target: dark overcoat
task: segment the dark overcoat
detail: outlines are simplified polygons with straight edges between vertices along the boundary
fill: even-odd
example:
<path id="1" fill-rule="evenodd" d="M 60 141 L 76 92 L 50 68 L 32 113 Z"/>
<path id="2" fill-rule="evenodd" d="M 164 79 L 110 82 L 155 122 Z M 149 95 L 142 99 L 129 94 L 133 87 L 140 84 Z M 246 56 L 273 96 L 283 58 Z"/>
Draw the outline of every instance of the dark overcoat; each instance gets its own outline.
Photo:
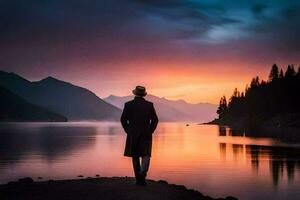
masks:
<path id="1" fill-rule="evenodd" d="M 158 119 L 152 102 L 147 101 L 141 97 L 135 97 L 134 99 L 125 103 L 123 111 L 121 118 L 121 122 L 124 129 L 127 134 L 126 143 L 124 154 L 124 156 L 132 157 L 151 156 L 152 142 L 152 135 L 156 128 L 158 123 Z"/>

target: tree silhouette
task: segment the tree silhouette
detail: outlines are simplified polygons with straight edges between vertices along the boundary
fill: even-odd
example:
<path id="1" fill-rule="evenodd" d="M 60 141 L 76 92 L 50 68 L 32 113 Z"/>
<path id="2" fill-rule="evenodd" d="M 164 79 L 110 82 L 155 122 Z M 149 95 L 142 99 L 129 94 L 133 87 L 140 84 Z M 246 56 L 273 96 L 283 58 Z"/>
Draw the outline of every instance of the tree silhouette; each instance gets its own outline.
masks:
<path id="1" fill-rule="evenodd" d="M 279 70 L 277 65 L 275 64 L 274 64 L 271 69 L 269 76 L 269 80 L 270 82 L 275 80 L 278 79 L 279 75 Z"/>
<path id="2" fill-rule="evenodd" d="M 259 77 L 257 76 L 253 78 L 250 85 L 251 88 L 258 87 L 260 85 L 259 81 Z"/>
<path id="3" fill-rule="evenodd" d="M 240 97 L 243 98 L 245 97 L 244 92 L 241 92 L 241 93 Z"/>
<path id="4" fill-rule="evenodd" d="M 300 127 L 300 120 L 299 122 L 300 114 L 300 97 L 297 91 L 300 91 L 300 69 L 299 67 L 296 73 L 293 65 L 288 65 L 285 74 L 281 68 L 278 74 L 278 66 L 274 64 L 271 69 L 269 79 L 269 81 L 260 80 L 258 76 L 252 78 L 250 86 L 246 85 L 245 92 L 239 92 L 236 87 L 228 103 L 227 104 L 225 96 L 221 98 L 219 107 L 217 112 L 219 115 L 219 122 L 215 121 L 218 123 L 228 125 L 240 125 L 244 127 L 257 127 L 270 121 L 270 126 L 282 127 L 287 126 Z"/>
<path id="5" fill-rule="evenodd" d="M 245 96 L 249 90 L 249 88 L 248 84 L 246 84 L 245 91 Z"/>
<path id="6" fill-rule="evenodd" d="M 236 87 L 233 93 L 233 97 L 240 97 L 240 93 Z"/>
<path id="7" fill-rule="evenodd" d="M 282 68 L 280 70 L 279 77 L 280 79 L 284 78 L 284 74 Z"/>
<path id="8" fill-rule="evenodd" d="M 289 78 L 295 76 L 296 74 L 295 70 L 293 65 L 288 65 L 287 69 L 285 73 L 285 77 Z"/>
<path id="9" fill-rule="evenodd" d="M 227 101 L 225 96 L 223 96 L 220 100 L 219 106 L 217 112 L 218 116 L 219 114 L 219 119 L 221 119 L 226 115 L 227 109 Z"/>

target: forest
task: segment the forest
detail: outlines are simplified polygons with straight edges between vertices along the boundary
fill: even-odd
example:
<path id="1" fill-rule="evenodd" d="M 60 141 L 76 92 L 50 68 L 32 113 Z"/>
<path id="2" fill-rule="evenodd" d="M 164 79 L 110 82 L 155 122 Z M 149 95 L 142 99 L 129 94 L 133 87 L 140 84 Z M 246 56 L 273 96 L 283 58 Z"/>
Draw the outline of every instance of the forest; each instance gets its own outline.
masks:
<path id="1" fill-rule="evenodd" d="M 288 65 L 285 71 L 274 64 L 272 67 L 267 81 L 261 79 L 257 76 L 253 78 L 250 84 L 246 86 L 245 91 L 241 92 L 235 89 L 228 101 L 224 95 L 221 99 L 217 112 L 219 117 L 211 122 L 214 124 L 234 126 L 248 128 L 264 128 L 273 129 L 296 128 L 300 128 L 300 68 L 299 66 L 296 72 L 294 65 Z"/>

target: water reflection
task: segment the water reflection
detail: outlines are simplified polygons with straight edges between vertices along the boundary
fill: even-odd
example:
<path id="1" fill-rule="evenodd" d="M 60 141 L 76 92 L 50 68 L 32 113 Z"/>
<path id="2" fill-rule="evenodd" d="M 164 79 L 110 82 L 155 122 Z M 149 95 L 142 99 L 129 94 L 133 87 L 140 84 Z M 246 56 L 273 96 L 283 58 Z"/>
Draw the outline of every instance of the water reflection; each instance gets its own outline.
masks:
<path id="1" fill-rule="evenodd" d="M 224 161 L 228 156 L 228 154 L 232 154 L 234 159 L 241 159 L 245 157 L 250 160 L 251 166 L 253 170 L 256 174 L 259 174 L 260 164 L 268 161 L 269 169 L 270 173 L 272 177 L 272 181 L 274 186 L 278 186 L 280 180 L 287 179 L 290 184 L 295 178 L 295 171 L 300 171 L 300 149 L 299 145 L 283 145 L 279 143 L 276 145 L 273 145 L 277 143 L 273 141 L 270 145 L 266 144 L 261 145 L 249 144 L 227 143 L 219 143 L 220 156 Z M 247 137 L 245 131 L 231 129 L 227 127 L 219 127 L 219 136 Z"/>
<path id="2" fill-rule="evenodd" d="M 224 126 L 218 126 L 219 130 L 219 136 L 246 136 L 246 131 L 238 129 L 232 129 L 228 127 Z"/>
<path id="3" fill-rule="evenodd" d="M 300 136 L 299 131 L 294 131 L 296 130 L 291 131 L 291 130 L 283 132 L 278 132 L 280 131 L 275 132 L 271 131 L 262 131 L 254 129 L 246 129 L 246 130 L 228 127 L 229 126 L 218 126 L 219 134 L 219 136 L 237 136 L 246 137 L 265 138 L 278 138 L 283 141 L 294 141 L 299 142 L 300 140 Z"/>
<path id="4" fill-rule="evenodd" d="M 300 199 L 299 183 L 300 184 L 299 144 L 283 143 L 280 139 L 248 137 L 247 133 L 223 127 L 205 125 L 201 126 L 195 125 L 186 126 L 179 123 L 160 123 L 153 139 L 153 154 L 150 168 L 149 177 L 156 180 L 163 179 L 176 184 L 182 184 L 190 188 L 196 189 L 210 196 L 219 197 L 229 195 L 237 196 L 241 199 Z M 26 176 L 36 177 L 41 176 L 45 179 L 54 179 L 73 178 L 81 174 L 85 176 L 94 176 L 98 173 L 102 176 L 132 176 L 131 160 L 123 157 L 124 145 L 126 137 L 119 123 L 78 122 L 70 123 L 32 123 L 0 124 L 0 184 Z"/>
<path id="5" fill-rule="evenodd" d="M 75 151 L 79 151 L 84 148 L 95 145 L 95 139 L 96 131 L 95 127 L 74 127 L 52 126 L 39 126 L 30 128 L 22 126 L 15 126 L 11 125 L 0 128 L 0 160 L 1 158 L 0 166 L 10 163 L 15 163 L 19 160 L 25 159 L 31 156 L 39 155 L 43 158 L 41 159 L 45 159 L 49 162 L 59 159 L 71 154 Z"/>

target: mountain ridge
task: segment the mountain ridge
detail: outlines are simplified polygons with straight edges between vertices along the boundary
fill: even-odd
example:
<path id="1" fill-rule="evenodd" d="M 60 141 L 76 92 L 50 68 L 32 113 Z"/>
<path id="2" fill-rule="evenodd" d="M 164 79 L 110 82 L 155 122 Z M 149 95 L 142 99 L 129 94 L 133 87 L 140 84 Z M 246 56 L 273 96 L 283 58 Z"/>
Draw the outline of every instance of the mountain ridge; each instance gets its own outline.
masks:
<path id="1" fill-rule="evenodd" d="M 216 113 L 217 105 L 204 103 L 191 104 L 186 102 L 185 100 L 169 100 L 164 97 L 160 97 L 150 94 L 149 94 L 144 98 L 153 102 L 158 114 L 160 121 L 181 122 L 179 121 L 190 122 L 204 122 L 207 120 L 211 120 L 216 117 Z M 116 106 L 121 109 L 122 109 L 125 102 L 133 99 L 133 96 L 123 96 L 111 95 L 102 99 Z"/>
<path id="2" fill-rule="evenodd" d="M 122 111 L 118 108 L 104 101 L 94 93 L 87 89 L 55 78 L 50 76 L 38 81 L 29 81 L 18 75 L 17 74 L 0 71 L 0 86 L 1 86 L 7 89 L 31 103 L 45 108 L 50 111 L 62 114 L 71 120 L 89 120 L 118 121 Z"/>
<path id="3" fill-rule="evenodd" d="M 0 87 L 0 121 L 45 121 L 66 122 L 67 118 L 56 113 L 51 112 L 46 109 L 39 106 L 33 105 L 17 95 L 2 87 Z"/>
<path id="4" fill-rule="evenodd" d="M 119 121 L 121 115 L 121 111 L 125 102 L 131 100 L 134 96 L 126 96 L 122 97 L 115 95 L 110 95 L 103 99 L 99 97 L 94 93 L 87 89 L 59 79 L 49 76 L 38 81 L 30 81 L 22 77 L 17 74 L 0 71 L 0 85 L 29 102 L 35 105 L 43 107 L 50 111 L 66 116 L 71 121 L 93 120 L 108 121 Z M 145 97 L 145 98 L 154 103 L 161 122 L 162 121 L 171 122 L 199 122 L 197 123 L 213 120 L 216 116 L 217 105 L 206 103 L 199 103 L 193 104 L 181 99 L 175 100 L 170 100 L 164 97 L 160 97 L 150 94 Z"/>

